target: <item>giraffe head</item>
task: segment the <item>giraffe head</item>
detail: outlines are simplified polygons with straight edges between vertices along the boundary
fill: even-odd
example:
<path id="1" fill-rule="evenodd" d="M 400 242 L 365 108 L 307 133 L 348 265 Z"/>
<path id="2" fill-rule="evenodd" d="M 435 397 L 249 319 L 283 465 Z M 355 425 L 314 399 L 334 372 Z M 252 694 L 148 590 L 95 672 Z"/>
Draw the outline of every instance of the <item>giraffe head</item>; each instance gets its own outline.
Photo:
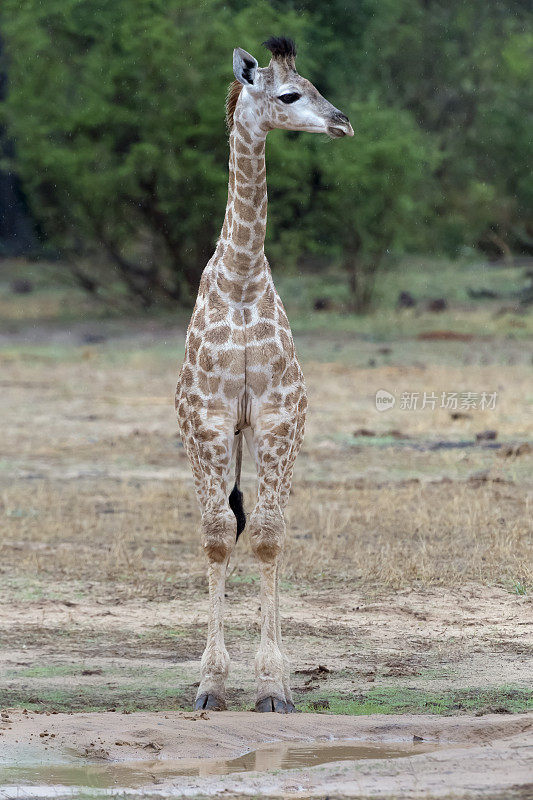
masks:
<path id="1" fill-rule="evenodd" d="M 231 129 L 234 112 L 238 101 L 240 110 L 245 116 L 253 116 L 265 130 L 282 129 L 326 133 L 332 138 L 353 136 L 354 132 L 347 117 L 321 95 L 309 81 L 298 74 L 295 67 L 296 48 L 292 40 L 282 37 L 272 37 L 262 44 L 273 54 L 269 66 L 259 69 L 257 59 L 241 48 L 235 48 L 233 55 L 233 69 L 236 80 L 228 97 L 228 124 Z"/>

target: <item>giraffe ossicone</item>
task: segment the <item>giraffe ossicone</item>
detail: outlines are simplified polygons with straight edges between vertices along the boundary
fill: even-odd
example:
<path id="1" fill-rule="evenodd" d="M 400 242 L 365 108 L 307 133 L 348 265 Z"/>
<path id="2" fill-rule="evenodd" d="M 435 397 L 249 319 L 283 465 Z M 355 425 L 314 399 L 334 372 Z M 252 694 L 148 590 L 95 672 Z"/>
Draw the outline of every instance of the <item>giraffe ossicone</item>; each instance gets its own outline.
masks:
<path id="1" fill-rule="evenodd" d="M 289 663 L 282 646 L 278 593 L 279 566 L 285 537 L 284 509 L 288 501 L 294 463 L 302 443 L 307 403 L 305 385 L 284 307 L 275 288 L 264 251 L 267 211 L 265 144 L 267 133 L 273 128 L 326 133 L 332 138 L 354 135 L 347 117 L 321 96 L 315 87 L 295 71 L 295 43 L 283 37 L 271 37 L 265 44 L 272 56 L 268 66 L 260 69 L 255 57 L 238 47 L 233 54 L 234 81 L 228 92 L 226 115 L 230 136 L 228 201 L 222 230 L 214 253 L 204 270 L 187 334 L 185 356 L 176 391 L 176 408 L 181 434 L 193 474 L 201 515 L 203 545 L 208 561 L 209 605 L 207 644 L 201 662 L 201 679 L 194 708 L 224 709 L 229 660 L 224 641 L 224 597 L 226 568 L 245 519 L 239 484 L 243 435 L 257 470 L 257 501 L 247 523 L 253 551 L 259 564 L 261 584 L 261 640 L 255 661 L 256 711 L 294 711 L 289 681 Z M 235 482 L 232 475 L 232 458 L 236 461 Z"/>

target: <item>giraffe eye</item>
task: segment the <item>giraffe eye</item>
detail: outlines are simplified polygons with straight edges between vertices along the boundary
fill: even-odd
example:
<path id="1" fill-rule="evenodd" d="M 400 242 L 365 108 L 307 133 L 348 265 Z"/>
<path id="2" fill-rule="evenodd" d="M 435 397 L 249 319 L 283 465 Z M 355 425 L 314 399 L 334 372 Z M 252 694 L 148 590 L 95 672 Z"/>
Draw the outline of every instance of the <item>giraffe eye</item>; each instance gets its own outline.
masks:
<path id="1" fill-rule="evenodd" d="M 280 99 L 283 103 L 288 104 L 290 104 L 296 102 L 302 96 L 298 93 L 294 92 L 295 93 L 289 93 L 281 95 L 278 99 Z"/>

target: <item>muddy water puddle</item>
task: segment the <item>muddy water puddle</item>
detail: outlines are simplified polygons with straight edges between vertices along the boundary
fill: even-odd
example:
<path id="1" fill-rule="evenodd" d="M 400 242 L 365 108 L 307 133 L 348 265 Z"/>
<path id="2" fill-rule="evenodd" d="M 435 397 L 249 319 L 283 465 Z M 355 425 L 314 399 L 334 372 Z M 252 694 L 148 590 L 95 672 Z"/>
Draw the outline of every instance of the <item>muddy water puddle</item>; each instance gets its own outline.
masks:
<path id="1" fill-rule="evenodd" d="M 424 742 L 406 743 L 365 743 L 349 741 L 331 742 L 282 742 L 266 745 L 233 759 L 160 759 L 148 761 L 112 762 L 79 762 L 79 757 L 68 762 L 68 753 L 62 763 L 30 763 L 30 753 L 21 753 L 21 760 L 13 759 L 10 766 L 0 765 L 0 797 L 3 797 L 2 786 L 40 787 L 39 796 L 46 796 L 45 787 L 80 787 L 96 789 L 117 788 L 138 788 L 186 776 L 205 777 L 253 771 L 284 770 L 309 767 L 340 761 L 352 761 L 368 759 L 395 759 L 439 750 L 439 745 Z"/>

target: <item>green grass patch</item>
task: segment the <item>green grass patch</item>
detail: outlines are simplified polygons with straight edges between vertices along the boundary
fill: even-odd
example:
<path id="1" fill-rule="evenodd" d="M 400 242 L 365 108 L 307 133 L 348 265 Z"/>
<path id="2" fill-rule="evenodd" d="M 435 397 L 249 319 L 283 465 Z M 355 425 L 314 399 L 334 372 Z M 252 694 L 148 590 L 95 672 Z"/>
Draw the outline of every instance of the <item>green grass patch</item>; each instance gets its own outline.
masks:
<path id="1" fill-rule="evenodd" d="M 126 686 L 114 687 L 98 685 L 96 686 L 76 686 L 67 689 L 22 687 L 15 689 L 0 689 L 0 707 L 22 707 L 31 710 L 65 712 L 116 711 L 122 712 L 145 711 L 158 711 L 191 708 L 194 700 L 194 691 L 173 687 L 152 687 Z"/>
<path id="2" fill-rule="evenodd" d="M 384 310 L 395 309 L 400 292 L 405 291 L 410 293 L 419 307 L 423 308 L 428 301 L 437 298 L 444 298 L 450 304 L 466 304 L 473 309 L 487 304 L 487 300 L 509 303 L 516 302 L 527 281 L 523 268 L 490 264 L 478 258 L 452 260 L 433 256 L 407 256 L 377 272 L 374 295 L 374 308 Z M 326 300 L 337 309 L 342 309 L 348 300 L 347 275 L 332 265 L 318 270 L 301 272 L 281 271 L 274 270 L 274 280 L 288 308 L 300 311 L 312 310 L 316 299 Z M 487 292 L 494 297 L 488 298 L 482 294 Z"/>
<path id="3" fill-rule="evenodd" d="M 341 715 L 400 714 L 404 713 L 450 715 L 464 713 L 517 713 L 533 709 L 533 692 L 520 687 L 502 686 L 483 689 L 462 689 L 453 691 L 429 692 L 418 689 L 390 688 L 377 688 L 355 694 L 316 692 L 295 698 L 297 708 L 303 712 L 337 714 Z M 176 709 L 192 709 L 196 686 L 183 687 L 124 685 L 73 686 L 68 688 L 42 687 L 5 688 L 0 690 L 0 707 L 22 707 L 38 711 L 78 712 L 114 710 L 118 712 L 149 711 L 160 711 Z M 242 699 L 242 691 L 230 690 L 228 706 L 248 710 L 254 705 L 250 698 Z"/>
<path id="4" fill-rule="evenodd" d="M 323 268 L 300 271 L 274 270 L 274 280 L 288 311 L 296 335 L 316 332 L 359 336 L 372 341 L 412 338 L 418 334 L 436 328 L 482 336 L 499 336 L 522 339 L 533 334 L 533 314 L 514 313 L 527 282 L 524 268 L 490 265 L 477 256 L 455 260 L 430 256 L 407 256 L 377 274 L 373 307 L 368 314 L 347 313 L 348 295 L 346 275 L 332 264 Z M 0 280 L 0 330 L 8 332 L 35 323 L 69 324 L 82 321 L 87 325 L 104 323 L 103 334 L 108 337 L 121 332 L 126 325 L 131 328 L 136 318 L 143 324 L 150 318 L 162 324 L 187 327 L 191 308 L 152 308 L 149 314 L 125 307 L 122 311 L 97 303 L 81 290 L 62 279 L 61 266 L 20 262 L 9 265 L 10 277 L 30 278 L 35 288 L 32 293 L 22 296 L 12 294 L 9 282 Z M 123 348 L 115 342 L 113 347 L 86 345 L 76 333 L 72 343 L 60 344 L 26 345 L 16 349 L 6 348 L 4 357 L 53 362 L 79 359 L 79 348 L 88 347 L 106 361 L 121 360 Z M 408 291 L 416 300 L 416 308 L 397 311 L 397 300 L 401 291 Z M 427 311 L 428 302 L 436 297 L 445 299 L 449 307 L 438 315 Z M 174 358 L 172 342 L 154 344 L 162 361 Z M 315 311 L 316 300 L 325 300 L 330 310 Z M 142 352 L 129 359 L 143 361 Z"/>
<path id="5" fill-rule="evenodd" d="M 503 686 L 483 689 L 462 689 L 453 691 L 429 692 L 418 689 L 390 688 L 378 688 L 355 694 L 346 694 L 317 692 L 295 700 L 299 710 L 307 712 L 321 712 L 346 715 L 397 714 L 407 713 L 449 715 L 460 713 L 515 713 L 533 709 L 533 691 L 518 687 Z"/>
<path id="6" fill-rule="evenodd" d="M 168 668 L 153 668 L 143 665 L 141 670 L 138 666 L 99 667 L 92 664 L 69 663 L 66 664 L 37 665 L 25 668 L 9 669 L 5 671 L 4 677 L 11 679 L 26 679 L 31 678 L 47 680 L 68 676 L 74 676 L 83 678 L 104 677 L 108 679 L 112 677 L 122 679 L 126 678 L 135 679 L 142 679 L 143 684 L 150 682 L 164 686 L 167 683 L 183 682 L 186 677 L 184 670 L 177 666 Z"/>
<path id="7" fill-rule="evenodd" d="M 255 585 L 259 583 L 259 578 L 257 575 L 241 574 L 235 573 L 228 576 L 227 580 L 227 584 L 239 586 L 240 585 Z"/>
<path id="8" fill-rule="evenodd" d="M 523 596 L 527 595 L 531 591 L 531 587 L 521 580 L 517 580 L 511 583 L 509 591 L 513 594 L 520 595 L 518 596 Z"/>
<path id="9" fill-rule="evenodd" d="M 26 668 L 6 670 L 5 677 L 10 678 L 53 678 L 66 676 L 81 675 L 85 667 L 79 664 L 57 664 L 55 665 L 37 665 Z"/>

